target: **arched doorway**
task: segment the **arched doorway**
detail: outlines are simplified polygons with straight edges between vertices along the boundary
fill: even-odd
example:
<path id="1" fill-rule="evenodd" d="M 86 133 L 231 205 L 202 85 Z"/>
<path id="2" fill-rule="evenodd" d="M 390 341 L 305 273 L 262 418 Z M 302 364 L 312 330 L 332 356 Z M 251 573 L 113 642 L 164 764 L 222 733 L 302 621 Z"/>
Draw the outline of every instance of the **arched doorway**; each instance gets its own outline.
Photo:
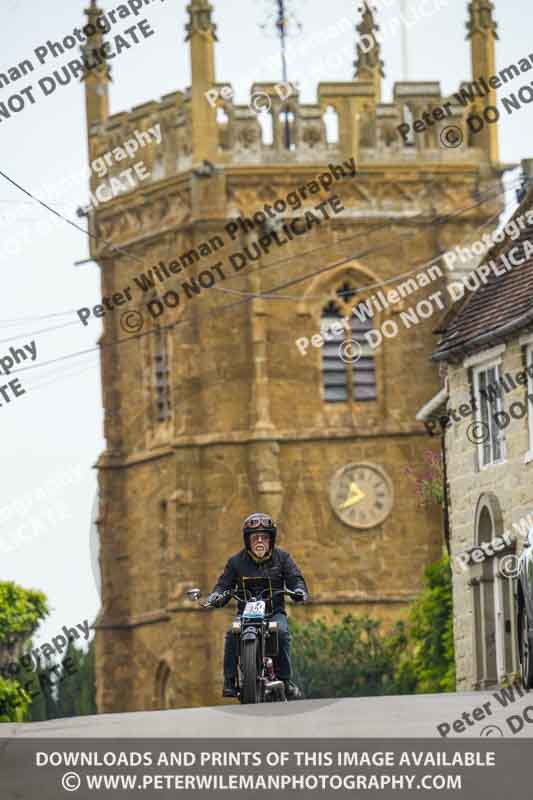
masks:
<path id="1" fill-rule="evenodd" d="M 472 567 L 470 582 L 473 591 L 474 639 L 474 688 L 481 689 L 499 684 L 504 677 L 509 675 L 517 670 L 516 648 L 516 627 L 513 597 L 514 581 L 502 573 L 500 561 L 510 551 L 497 552 L 491 547 L 484 551 L 484 560 Z M 503 518 L 499 501 L 492 493 L 482 494 L 478 501 L 475 518 L 475 546 L 488 545 L 503 534 Z"/>

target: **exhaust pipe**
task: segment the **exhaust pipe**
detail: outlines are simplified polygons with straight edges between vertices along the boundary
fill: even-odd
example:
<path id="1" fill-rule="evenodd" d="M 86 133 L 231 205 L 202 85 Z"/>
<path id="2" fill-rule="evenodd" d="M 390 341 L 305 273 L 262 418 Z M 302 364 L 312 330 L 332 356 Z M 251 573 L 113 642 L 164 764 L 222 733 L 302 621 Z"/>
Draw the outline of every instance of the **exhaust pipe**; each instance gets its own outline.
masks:
<path id="1" fill-rule="evenodd" d="M 283 688 L 284 691 L 284 685 L 283 681 L 279 680 L 275 680 L 273 681 L 266 681 L 265 684 L 265 689 L 270 691 Z"/>

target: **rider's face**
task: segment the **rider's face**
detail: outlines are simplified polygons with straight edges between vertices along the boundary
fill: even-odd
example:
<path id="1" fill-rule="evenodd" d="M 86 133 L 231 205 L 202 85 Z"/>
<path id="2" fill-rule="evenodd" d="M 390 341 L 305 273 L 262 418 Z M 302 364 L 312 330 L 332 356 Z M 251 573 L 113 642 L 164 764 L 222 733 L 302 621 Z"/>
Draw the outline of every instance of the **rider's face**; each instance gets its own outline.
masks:
<path id="1" fill-rule="evenodd" d="M 254 533 L 250 535 L 250 547 L 253 554 L 260 558 L 264 557 L 268 552 L 270 548 L 270 535 L 267 533 Z"/>

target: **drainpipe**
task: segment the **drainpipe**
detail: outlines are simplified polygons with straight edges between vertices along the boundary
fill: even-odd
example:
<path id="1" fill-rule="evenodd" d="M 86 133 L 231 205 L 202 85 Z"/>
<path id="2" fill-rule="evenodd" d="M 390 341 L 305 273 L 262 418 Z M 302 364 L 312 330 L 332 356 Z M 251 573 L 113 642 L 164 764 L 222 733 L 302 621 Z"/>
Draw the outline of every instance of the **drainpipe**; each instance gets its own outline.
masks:
<path id="1" fill-rule="evenodd" d="M 446 450 L 445 441 L 445 427 L 443 427 L 441 438 L 441 451 L 443 466 L 443 493 L 444 517 L 443 521 L 444 531 L 444 538 L 448 556 L 450 556 L 450 540 L 449 517 L 448 505 L 449 499 L 448 491 L 447 468 Z"/>

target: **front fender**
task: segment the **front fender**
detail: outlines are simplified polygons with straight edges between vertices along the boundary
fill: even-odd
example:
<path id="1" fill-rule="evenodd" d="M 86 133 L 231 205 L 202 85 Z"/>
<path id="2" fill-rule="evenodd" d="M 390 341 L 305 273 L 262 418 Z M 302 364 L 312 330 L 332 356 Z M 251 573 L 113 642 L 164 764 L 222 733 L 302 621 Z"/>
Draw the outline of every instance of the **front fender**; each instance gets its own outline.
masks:
<path id="1" fill-rule="evenodd" d="M 241 634 L 241 642 L 252 641 L 258 639 L 258 633 L 257 629 L 253 627 L 249 627 L 244 630 Z"/>

